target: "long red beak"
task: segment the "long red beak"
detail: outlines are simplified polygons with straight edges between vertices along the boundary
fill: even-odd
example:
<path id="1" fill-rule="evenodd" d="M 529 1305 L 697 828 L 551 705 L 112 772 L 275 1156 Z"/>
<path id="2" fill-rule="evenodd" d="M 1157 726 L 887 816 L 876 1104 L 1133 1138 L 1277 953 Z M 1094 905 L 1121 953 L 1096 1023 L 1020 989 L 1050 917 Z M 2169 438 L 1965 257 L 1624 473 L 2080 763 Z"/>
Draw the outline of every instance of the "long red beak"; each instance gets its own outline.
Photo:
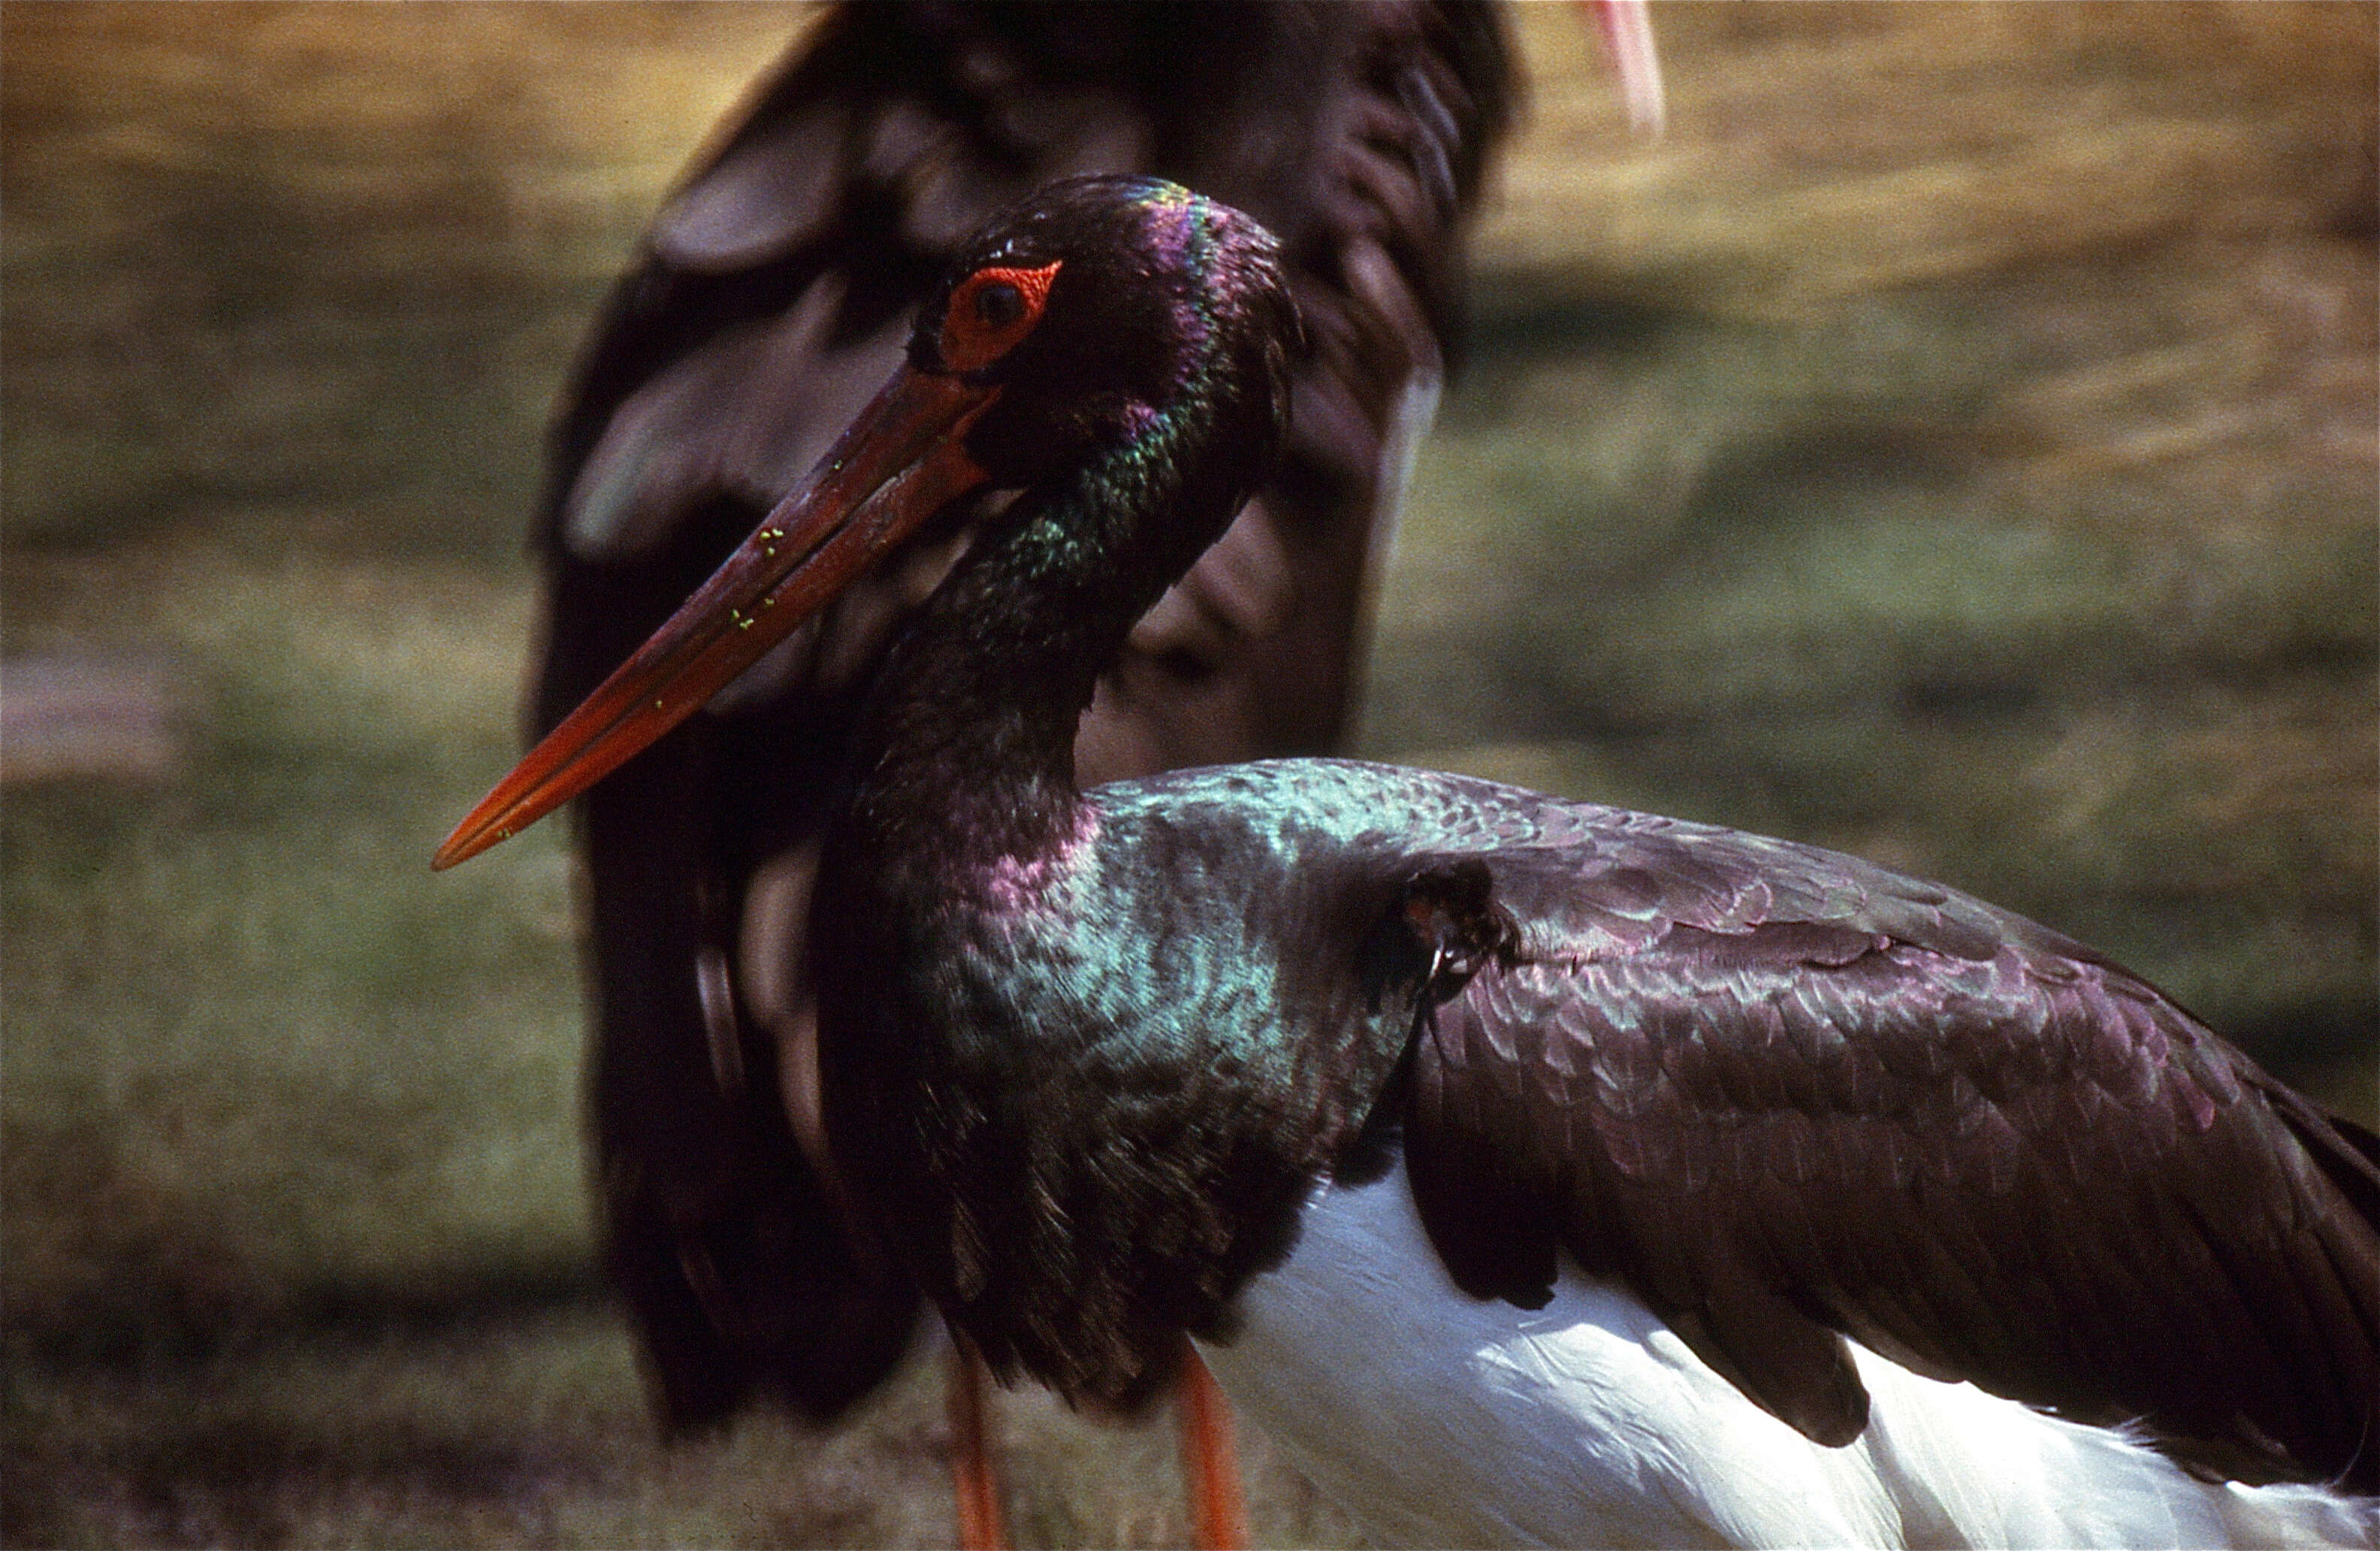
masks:
<path id="1" fill-rule="evenodd" d="M 439 848 L 431 867 L 443 870 L 497 844 L 586 789 L 675 727 L 938 511 L 990 478 L 965 450 L 964 434 L 1001 390 L 970 385 L 958 376 L 903 369 L 837 441 L 798 490 L 787 496 L 687 602 L 479 803 Z"/>

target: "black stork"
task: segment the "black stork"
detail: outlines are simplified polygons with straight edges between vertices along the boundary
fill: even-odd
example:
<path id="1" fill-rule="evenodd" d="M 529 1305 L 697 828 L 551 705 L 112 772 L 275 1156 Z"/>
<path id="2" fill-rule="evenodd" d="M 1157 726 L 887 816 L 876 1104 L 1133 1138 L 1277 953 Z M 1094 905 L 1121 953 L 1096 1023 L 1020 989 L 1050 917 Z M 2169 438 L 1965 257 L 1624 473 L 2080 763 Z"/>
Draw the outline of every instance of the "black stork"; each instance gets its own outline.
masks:
<path id="1" fill-rule="evenodd" d="M 830 12 L 670 202 L 606 311 L 559 422 L 541 535 L 549 604 L 535 717 L 547 729 L 601 680 L 781 499 L 898 360 L 915 308 L 975 227 L 1035 186 L 1071 172 L 1160 172 L 1249 208 L 1291 239 L 1290 279 L 1318 344 L 1297 377 L 1301 430 L 1226 539 L 1125 641 L 1077 742 L 1087 779 L 1334 747 L 1344 723 L 1373 549 L 1397 498 L 1415 412 L 1431 400 L 1461 310 L 1462 226 L 1511 110 L 1512 63 L 1498 8 L 1485 0 L 1198 6 L 857 4 Z M 807 1048 L 808 994 L 795 976 L 827 781 L 877 644 L 947 552 L 925 550 L 914 569 L 864 582 L 810 633 L 589 800 L 580 816 L 594 999 L 592 1133 L 611 1266 L 638 1314 L 666 1420 L 679 1428 L 719 1419 L 759 1391 L 814 1417 L 833 1416 L 891 1367 L 917 1318 L 915 1290 L 851 1260 L 789 1127 L 778 1051 Z"/>
<path id="2" fill-rule="evenodd" d="M 1619 1545 L 2196 1545 L 2380 1542 L 2380 1140 L 2293 1094 L 2143 982 L 2063 936 L 1954 892 L 1815 849 L 1429 773 L 1330 760 L 1229 765 L 1079 788 L 1074 739 L 1102 664 L 1264 479 L 1288 422 L 1296 313 L 1275 242 L 1252 220 L 1166 183 L 1090 178 L 1048 189 L 973 242 L 922 311 L 903 367 L 810 474 L 674 617 L 455 828 L 436 864 L 459 862 L 586 788 L 676 723 L 916 532 L 966 546 L 892 647 L 858 714 L 818 875 L 808 952 L 830 1156 L 873 1237 L 1004 1375 L 1026 1372 L 1079 1401 L 1132 1395 L 1190 1335 L 1229 1392 L 1382 1543 Z"/>
<path id="3" fill-rule="evenodd" d="M 1385 4 L 914 3 L 835 6 L 747 103 L 662 211 L 602 316 L 559 421 L 540 534 L 550 612 L 535 700 L 540 731 L 559 722 L 776 503 L 897 360 L 915 308 L 977 226 L 1028 189 L 1067 172 L 1160 172 L 1254 211 L 1290 242 L 1289 275 L 1318 348 L 1299 368 L 1300 433 L 1229 534 L 1125 641 L 1076 744 L 1087 780 L 1336 746 L 1348 705 L 1371 565 L 1460 319 L 1463 226 L 1512 107 L 1512 53 L 1492 0 L 1390 0 Z M 912 570 L 862 584 L 820 626 L 589 799 L 580 818 L 593 993 L 592 1127 L 608 1263 L 637 1319 L 664 1421 L 676 1430 L 722 1419 L 757 1394 L 830 1419 L 885 1374 L 917 1320 L 917 1293 L 893 1268 L 855 1261 L 796 1141 L 811 1123 L 808 997 L 797 967 L 830 770 L 881 639 L 947 554 L 926 549 Z M 1641 5 L 1597 6 L 1633 95 L 1658 100 Z"/>

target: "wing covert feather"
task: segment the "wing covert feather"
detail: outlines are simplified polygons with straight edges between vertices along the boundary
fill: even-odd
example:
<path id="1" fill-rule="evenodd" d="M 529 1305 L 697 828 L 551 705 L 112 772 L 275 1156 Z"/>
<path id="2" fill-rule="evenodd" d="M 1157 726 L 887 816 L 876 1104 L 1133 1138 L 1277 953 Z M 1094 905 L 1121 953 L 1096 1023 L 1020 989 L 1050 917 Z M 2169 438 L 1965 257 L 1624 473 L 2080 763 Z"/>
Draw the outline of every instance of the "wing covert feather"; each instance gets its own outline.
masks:
<path id="1" fill-rule="evenodd" d="M 1857 1436 L 1867 1403 L 1840 1338 L 1844 1335 L 1914 1369 L 2095 1423 L 2135 1422 L 2192 1465 L 2248 1479 L 2342 1479 L 2354 1490 L 2380 1491 L 2380 1453 L 2362 1445 L 2380 1425 L 2380 1172 L 2356 1135 L 2286 1090 L 2143 983 L 2052 933 L 1943 889 L 1810 849 L 1682 825 L 1629 825 L 1600 820 L 1593 842 L 1503 848 L 1488 857 L 1499 901 L 1524 927 L 1523 962 L 1486 968 L 1426 1021 L 1414 1052 L 1405 1144 L 1425 1221 L 1460 1286 L 1534 1308 L 1548 1297 L 1560 1250 L 1591 1275 L 1622 1279 L 1748 1397 L 1822 1443 Z"/>

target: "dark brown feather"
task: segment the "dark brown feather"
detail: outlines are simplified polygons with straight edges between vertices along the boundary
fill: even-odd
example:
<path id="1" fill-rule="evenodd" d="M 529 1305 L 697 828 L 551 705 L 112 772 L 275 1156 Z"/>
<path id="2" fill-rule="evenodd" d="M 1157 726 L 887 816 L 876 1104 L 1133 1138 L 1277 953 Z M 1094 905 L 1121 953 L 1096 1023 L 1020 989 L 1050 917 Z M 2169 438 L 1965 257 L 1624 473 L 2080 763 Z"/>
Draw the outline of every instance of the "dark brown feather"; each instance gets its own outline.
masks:
<path id="1" fill-rule="evenodd" d="M 1507 852 L 1495 858 L 1499 902 L 1527 925 L 1526 963 L 1485 970 L 1432 1017 L 1417 1044 L 1408 1103 L 1407 1152 L 1426 1223 L 1460 1285 L 1530 1306 L 1548 1296 L 1558 1248 L 1590 1274 L 1621 1278 L 1747 1396 L 1817 1441 L 1840 1444 L 1860 1432 L 1867 1399 L 1840 1342 L 1846 1335 L 1909 1366 L 2095 1423 L 2140 1422 L 2163 1447 L 2194 1466 L 2245 1479 L 2336 1480 L 2367 1493 L 2380 1481 L 2380 1176 L 2368 1138 L 2289 1093 L 2151 988 L 2058 935 L 1971 901 L 1840 858 L 1741 837 L 1687 842 L 1650 834 L 1582 851 Z"/>
<path id="2" fill-rule="evenodd" d="M 1228 534 L 1137 629 L 1085 721 L 1076 760 L 1086 782 L 1192 763 L 1330 750 L 1340 739 L 1352 690 L 1374 532 L 1390 500 L 1399 413 L 1439 375 L 1461 319 L 1461 227 L 1513 90 L 1500 18 L 1487 3 L 954 5 L 922 2 L 839 6 L 790 55 L 666 206 L 605 311 L 554 433 L 552 482 L 540 531 L 550 603 L 534 719 L 549 727 L 645 637 L 809 465 L 895 364 L 911 309 L 968 233 L 1002 205 L 1054 177 L 1089 171 L 1160 173 L 1249 211 L 1283 238 L 1314 347 L 1296 385 L 1299 423 L 1281 472 Z M 581 816 L 596 1010 L 590 1098 L 610 1261 L 639 1319 L 668 1421 L 684 1425 L 723 1417 L 757 1387 L 816 1416 L 839 1411 L 891 1365 L 915 1315 L 915 1293 L 855 1261 L 795 1142 L 780 1090 L 780 1044 L 803 1037 L 808 997 L 796 974 L 808 883 L 779 862 L 820 832 L 856 683 L 951 554 L 946 545 L 868 582 L 689 724 L 588 796 Z M 706 1015 L 698 965 L 706 952 L 733 971 Z"/>

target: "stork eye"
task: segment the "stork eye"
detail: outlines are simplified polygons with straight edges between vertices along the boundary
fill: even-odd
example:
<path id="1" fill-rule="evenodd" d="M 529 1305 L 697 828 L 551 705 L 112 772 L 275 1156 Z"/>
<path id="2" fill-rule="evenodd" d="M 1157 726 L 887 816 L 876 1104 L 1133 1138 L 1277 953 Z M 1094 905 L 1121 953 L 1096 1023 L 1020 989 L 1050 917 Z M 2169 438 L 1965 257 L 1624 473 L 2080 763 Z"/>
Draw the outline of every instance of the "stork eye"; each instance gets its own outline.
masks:
<path id="1" fill-rule="evenodd" d="M 976 314 L 983 324 L 994 331 L 1005 329 L 1022 317 L 1025 311 L 1024 298 L 1014 286 L 1002 281 L 982 286 L 975 294 Z"/>
<path id="2" fill-rule="evenodd" d="M 946 311 L 940 341 L 944 362 L 953 370 L 965 372 L 986 367 L 1008 352 L 1037 326 L 1061 263 L 1054 262 L 1041 268 L 990 267 L 974 272 L 953 289 Z"/>

